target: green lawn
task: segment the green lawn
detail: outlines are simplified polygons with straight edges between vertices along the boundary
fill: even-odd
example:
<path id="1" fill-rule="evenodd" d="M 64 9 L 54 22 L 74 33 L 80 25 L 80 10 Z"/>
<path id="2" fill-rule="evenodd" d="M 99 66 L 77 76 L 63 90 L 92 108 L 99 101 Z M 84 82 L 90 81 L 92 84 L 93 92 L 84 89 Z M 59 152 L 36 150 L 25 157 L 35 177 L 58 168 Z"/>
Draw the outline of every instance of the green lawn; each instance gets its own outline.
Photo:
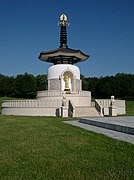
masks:
<path id="1" fill-rule="evenodd" d="M 89 180 L 87 179 L 96 180 L 129 180 L 134 179 L 134 145 L 116 140 L 112 139 L 108 137 L 84 130 L 83 129 L 66 124 L 62 123 L 63 119 L 59 118 L 45 117 L 30 117 L 8 116 L 0 115 L 0 179 L 5 180 L 31 180 L 35 179 L 40 180 L 56 180 Z"/>
<path id="2" fill-rule="evenodd" d="M 126 101 L 126 113 L 127 111 L 126 115 L 130 116 L 134 116 L 134 101 Z"/>

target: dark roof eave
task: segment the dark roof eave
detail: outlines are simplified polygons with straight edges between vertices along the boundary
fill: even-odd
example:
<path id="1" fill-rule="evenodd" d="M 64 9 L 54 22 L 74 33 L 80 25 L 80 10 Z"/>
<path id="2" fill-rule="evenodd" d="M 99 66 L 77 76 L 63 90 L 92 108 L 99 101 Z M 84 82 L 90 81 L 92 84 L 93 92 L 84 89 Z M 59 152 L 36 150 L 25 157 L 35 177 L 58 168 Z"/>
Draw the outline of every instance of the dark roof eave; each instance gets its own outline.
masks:
<path id="1" fill-rule="evenodd" d="M 55 58 L 53 59 L 58 58 L 56 59 L 63 58 L 76 58 L 80 60 L 82 60 L 86 59 L 85 60 L 89 58 L 91 56 L 87 55 L 83 55 L 83 58 L 82 59 L 77 55 L 60 55 L 60 54 L 56 56 L 45 56 L 48 57 L 46 59 L 47 61 L 47 59 L 51 59 Z M 46 55 L 41 53 L 39 57 L 37 57 L 41 60 L 45 60 L 45 59 L 42 58 L 43 55 Z"/>
<path id="2" fill-rule="evenodd" d="M 69 53 L 78 53 L 79 52 L 85 56 L 89 56 L 85 54 L 82 52 L 82 51 L 68 48 L 59 48 L 49 51 L 42 51 L 41 54 L 52 54 L 58 52 L 63 52 L 66 53 L 64 52 Z"/>
<path id="3" fill-rule="evenodd" d="M 76 50 L 68 48 L 59 48 L 49 51 L 45 51 L 41 52 L 38 58 L 43 61 L 48 62 L 52 62 L 52 64 L 55 60 L 56 62 L 56 59 L 63 58 L 68 58 L 66 57 L 71 58 L 77 57 L 75 58 L 78 60 L 74 60 L 74 63 L 81 62 L 86 60 L 91 56 L 89 55 L 84 54 L 82 51 L 78 50 Z M 53 55 L 51 54 L 55 55 L 53 54 L 57 53 L 60 55 L 53 56 L 50 57 L 50 54 Z M 79 58 L 79 53 L 81 54 L 80 56 L 84 56 L 82 57 L 80 57 Z M 44 58 L 41 56 L 45 55 L 46 57 Z M 68 55 L 69 54 L 71 55 Z"/>

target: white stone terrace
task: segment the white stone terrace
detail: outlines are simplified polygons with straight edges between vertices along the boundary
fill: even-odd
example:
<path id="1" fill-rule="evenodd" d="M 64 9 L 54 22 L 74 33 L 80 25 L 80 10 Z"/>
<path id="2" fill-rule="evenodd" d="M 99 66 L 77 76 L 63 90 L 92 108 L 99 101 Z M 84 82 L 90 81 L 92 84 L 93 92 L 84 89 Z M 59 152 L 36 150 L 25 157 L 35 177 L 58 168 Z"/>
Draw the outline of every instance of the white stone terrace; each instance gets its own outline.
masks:
<path id="1" fill-rule="evenodd" d="M 74 96 L 72 95 L 76 96 L 76 95 L 84 97 L 82 96 L 90 96 L 91 94 L 91 92 L 89 91 L 70 91 L 68 92 L 64 91 L 60 91 L 52 90 L 54 91 L 50 90 L 52 91 L 38 91 L 37 94 L 37 98 L 48 97 L 62 96 L 67 95 L 65 96 L 70 95 Z"/>

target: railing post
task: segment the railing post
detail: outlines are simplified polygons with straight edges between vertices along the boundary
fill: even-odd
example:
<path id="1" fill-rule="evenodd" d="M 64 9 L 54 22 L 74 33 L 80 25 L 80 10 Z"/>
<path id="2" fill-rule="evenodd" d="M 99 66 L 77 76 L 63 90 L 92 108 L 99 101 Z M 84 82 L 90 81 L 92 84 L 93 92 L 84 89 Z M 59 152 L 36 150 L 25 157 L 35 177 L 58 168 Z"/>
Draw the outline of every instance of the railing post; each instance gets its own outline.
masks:
<path id="1" fill-rule="evenodd" d="M 62 101 L 61 114 L 62 117 L 68 117 L 68 99 L 67 101 L 66 97 L 63 97 Z"/>

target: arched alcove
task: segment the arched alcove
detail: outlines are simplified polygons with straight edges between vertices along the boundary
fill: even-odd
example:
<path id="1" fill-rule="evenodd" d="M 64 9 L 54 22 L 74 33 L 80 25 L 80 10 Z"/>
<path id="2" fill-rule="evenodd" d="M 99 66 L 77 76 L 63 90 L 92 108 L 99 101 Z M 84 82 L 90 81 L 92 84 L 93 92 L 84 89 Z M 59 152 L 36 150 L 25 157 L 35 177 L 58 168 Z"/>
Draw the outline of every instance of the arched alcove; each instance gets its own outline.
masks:
<path id="1" fill-rule="evenodd" d="M 65 71 L 63 74 L 63 83 L 62 81 L 63 86 L 63 90 L 66 91 L 73 91 L 74 89 L 74 81 L 73 83 L 74 79 L 74 76 L 72 72 L 70 71 Z"/>

